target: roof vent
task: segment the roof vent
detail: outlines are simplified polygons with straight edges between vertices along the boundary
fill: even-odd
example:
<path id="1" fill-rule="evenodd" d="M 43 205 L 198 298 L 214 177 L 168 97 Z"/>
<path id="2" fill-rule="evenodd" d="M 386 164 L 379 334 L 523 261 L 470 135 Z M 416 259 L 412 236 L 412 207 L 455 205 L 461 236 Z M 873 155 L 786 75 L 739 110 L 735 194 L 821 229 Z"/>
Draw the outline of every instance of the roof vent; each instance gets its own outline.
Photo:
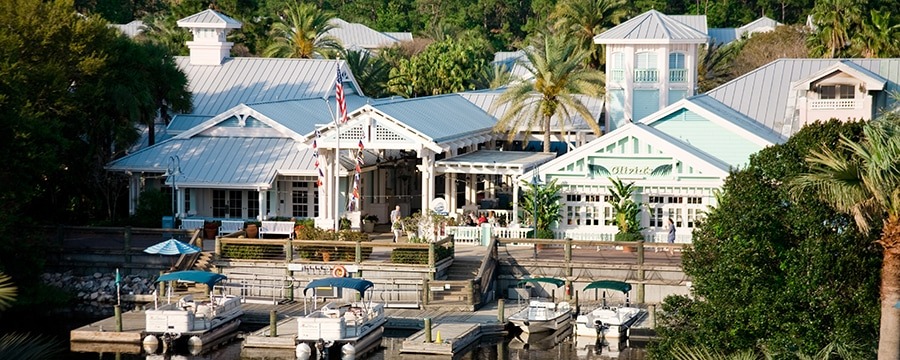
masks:
<path id="1" fill-rule="evenodd" d="M 186 44 L 190 50 L 190 65 L 221 65 L 225 58 L 229 57 L 233 43 L 226 41 L 226 36 L 231 29 L 241 28 L 242 24 L 236 20 L 212 10 L 208 9 L 177 21 L 177 26 L 189 29 L 193 35 L 193 41 L 188 41 Z"/>

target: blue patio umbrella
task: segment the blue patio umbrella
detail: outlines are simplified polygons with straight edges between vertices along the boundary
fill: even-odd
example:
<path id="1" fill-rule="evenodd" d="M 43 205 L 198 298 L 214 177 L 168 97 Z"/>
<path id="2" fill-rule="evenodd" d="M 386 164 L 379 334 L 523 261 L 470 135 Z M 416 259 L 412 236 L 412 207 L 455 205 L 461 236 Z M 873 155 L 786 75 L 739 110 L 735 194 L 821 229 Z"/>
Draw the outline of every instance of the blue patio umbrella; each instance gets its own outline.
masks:
<path id="1" fill-rule="evenodd" d="M 200 248 L 183 242 L 173 238 L 159 243 L 144 249 L 144 252 L 151 254 L 171 255 L 190 254 L 201 251 Z"/>

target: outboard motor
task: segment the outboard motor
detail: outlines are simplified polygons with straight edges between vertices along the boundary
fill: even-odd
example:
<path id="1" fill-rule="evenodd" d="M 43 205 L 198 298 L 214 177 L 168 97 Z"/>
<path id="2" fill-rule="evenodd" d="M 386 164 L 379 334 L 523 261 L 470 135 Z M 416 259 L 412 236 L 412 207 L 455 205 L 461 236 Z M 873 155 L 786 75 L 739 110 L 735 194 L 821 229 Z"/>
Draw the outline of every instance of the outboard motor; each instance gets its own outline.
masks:
<path id="1" fill-rule="evenodd" d="M 604 331 L 609 329 L 609 326 L 605 324 L 600 320 L 595 318 L 594 322 L 594 326 L 597 332 L 598 337 L 604 333 Z"/>
<path id="2" fill-rule="evenodd" d="M 325 342 L 324 339 L 321 338 L 316 341 L 315 346 L 317 356 L 316 359 L 329 359 L 329 348 L 331 344 L 330 342 L 328 343 Z"/>

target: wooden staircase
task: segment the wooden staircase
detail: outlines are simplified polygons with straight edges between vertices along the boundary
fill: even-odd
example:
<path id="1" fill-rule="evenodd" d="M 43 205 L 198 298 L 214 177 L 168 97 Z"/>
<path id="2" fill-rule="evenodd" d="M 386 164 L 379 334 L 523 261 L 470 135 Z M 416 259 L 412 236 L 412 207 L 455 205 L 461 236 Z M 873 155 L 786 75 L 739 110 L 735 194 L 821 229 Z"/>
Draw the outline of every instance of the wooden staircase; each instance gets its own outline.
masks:
<path id="1" fill-rule="evenodd" d="M 454 258 L 452 265 L 448 269 L 447 280 L 471 280 L 475 278 L 479 269 L 481 266 L 481 260 L 470 260 L 459 258 Z"/>
<path id="2" fill-rule="evenodd" d="M 214 272 L 216 266 L 212 263 L 214 254 L 210 250 L 201 252 L 191 268 L 191 270 L 208 271 Z"/>

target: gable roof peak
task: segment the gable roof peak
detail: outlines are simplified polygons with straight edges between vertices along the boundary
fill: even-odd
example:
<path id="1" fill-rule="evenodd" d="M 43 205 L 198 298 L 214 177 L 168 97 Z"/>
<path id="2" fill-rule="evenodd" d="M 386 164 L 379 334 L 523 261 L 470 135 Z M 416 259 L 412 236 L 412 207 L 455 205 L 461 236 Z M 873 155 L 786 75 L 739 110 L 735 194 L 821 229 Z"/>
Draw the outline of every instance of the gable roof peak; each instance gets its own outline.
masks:
<path id="1" fill-rule="evenodd" d="M 651 9 L 608 30 L 594 37 L 594 42 L 598 44 L 702 44 L 707 42 L 708 36 L 694 28 L 683 23 L 658 11 Z"/>

